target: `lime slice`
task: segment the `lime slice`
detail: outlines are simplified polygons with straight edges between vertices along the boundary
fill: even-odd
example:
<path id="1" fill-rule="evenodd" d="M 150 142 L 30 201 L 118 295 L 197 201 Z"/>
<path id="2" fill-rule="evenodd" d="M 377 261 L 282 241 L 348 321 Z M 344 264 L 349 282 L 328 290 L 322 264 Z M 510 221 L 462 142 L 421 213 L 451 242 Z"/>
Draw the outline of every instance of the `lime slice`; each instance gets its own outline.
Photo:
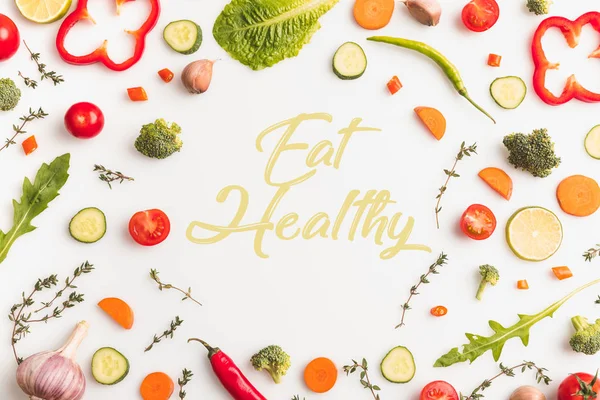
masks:
<path id="1" fill-rule="evenodd" d="M 558 218 L 553 212 L 541 207 L 526 207 L 516 211 L 509 220 L 506 227 L 506 236 L 507 242 L 513 252 L 520 258 L 529 261 L 542 261 L 547 259 L 555 253 L 561 245 L 563 236 L 562 226 Z"/>
<path id="2" fill-rule="evenodd" d="M 58 20 L 65 16 L 71 6 L 72 0 L 15 0 L 16 6 L 25 18 L 31 21 L 42 24 L 47 24 Z"/>

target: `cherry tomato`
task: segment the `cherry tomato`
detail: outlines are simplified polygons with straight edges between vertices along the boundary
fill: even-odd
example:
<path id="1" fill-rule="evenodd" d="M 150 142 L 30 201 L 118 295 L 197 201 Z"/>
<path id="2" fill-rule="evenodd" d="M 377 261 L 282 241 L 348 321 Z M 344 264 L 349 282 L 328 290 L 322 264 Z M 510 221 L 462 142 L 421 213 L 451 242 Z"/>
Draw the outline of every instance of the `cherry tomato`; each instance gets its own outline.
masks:
<path id="1" fill-rule="evenodd" d="M 491 28 L 498 20 L 500 11 L 497 2 L 494 0 L 472 0 L 462 9 L 462 20 L 465 26 L 470 30 L 476 32 L 482 32 Z"/>
<path id="2" fill-rule="evenodd" d="M 70 133 L 75 137 L 83 139 L 88 139 L 97 136 L 102 130 L 104 126 L 104 116 L 100 108 L 93 104 L 88 102 L 80 102 L 71 106 L 66 113 L 64 119 L 64 123 L 67 130 Z"/>
<path id="3" fill-rule="evenodd" d="M 17 27 L 11 19 L 4 14 L 0 14 L 0 61 L 8 60 L 16 53 L 20 45 L 20 35 Z"/>
<path id="4" fill-rule="evenodd" d="M 438 317 L 444 316 L 446 315 L 448 311 L 446 307 L 441 305 L 439 306 L 432 307 L 430 311 L 431 315 Z"/>
<path id="5" fill-rule="evenodd" d="M 579 392 L 590 393 L 590 391 L 586 391 L 582 386 L 587 386 L 592 391 L 600 394 L 600 380 L 595 380 L 591 374 L 578 372 L 570 375 L 561 383 L 558 389 L 558 396 L 557 400 L 582 400 L 593 397 L 586 396 L 574 395 Z M 581 379 L 584 383 L 583 385 L 579 383 L 575 375 Z M 593 385 L 589 385 L 594 379 L 595 381 Z"/>
<path id="6" fill-rule="evenodd" d="M 141 211 L 134 214 L 130 220 L 129 225 L 129 232 L 133 239 L 138 243 L 145 246 L 153 246 L 159 244 L 167 238 L 170 232 L 170 222 L 167 216 L 163 211 L 156 209 L 150 209 L 152 210 Z"/>
<path id="7" fill-rule="evenodd" d="M 433 381 L 425 386 L 421 392 L 420 396 L 420 400 L 459 400 L 458 394 L 452 385 L 444 381 Z"/>
<path id="8" fill-rule="evenodd" d="M 492 211 L 486 206 L 479 204 L 473 204 L 466 209 L 461 218 L 460 223 L 461 230 L 469 237 L 475 240 L 483 240 L 489 238 L 496 228 L 496 218 Z"/>

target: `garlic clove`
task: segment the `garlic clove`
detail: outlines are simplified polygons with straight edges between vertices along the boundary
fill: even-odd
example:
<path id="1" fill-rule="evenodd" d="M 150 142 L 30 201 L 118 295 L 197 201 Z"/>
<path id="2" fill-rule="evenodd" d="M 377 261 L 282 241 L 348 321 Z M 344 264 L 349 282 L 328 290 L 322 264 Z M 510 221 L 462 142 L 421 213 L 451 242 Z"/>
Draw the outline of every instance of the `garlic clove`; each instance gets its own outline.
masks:
<path id="1" fill-rule="evenodd" d="M 442 11 L 440 4 L 437 0 L 405 0 L 404 2 L 410 13 L 417 21 L 424 25 L 435 26 L 439 23 Z"/>
<path id="2" fill-rule="evenodd" d="M 198 60 L 187 65 L 182 72 L 181 77 L 182 83 L 189 92 L 195 94 L 200 94 L 207 91 L 211 83 L 213 71 L 213 66 L 216 60 Z"/>

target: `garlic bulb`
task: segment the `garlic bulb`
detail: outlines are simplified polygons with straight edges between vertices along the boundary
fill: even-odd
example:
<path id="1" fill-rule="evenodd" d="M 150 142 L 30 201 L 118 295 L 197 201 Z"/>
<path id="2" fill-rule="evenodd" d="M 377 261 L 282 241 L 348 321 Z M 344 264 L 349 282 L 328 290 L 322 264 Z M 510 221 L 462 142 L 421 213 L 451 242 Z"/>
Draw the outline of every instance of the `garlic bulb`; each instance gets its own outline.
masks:
<path id="1" fill-rule="evenodd" d="M 512 393 L 509 400 L 546 400 L 545 395 L 538 389 L 534 387 L 530 386 L 521 386 Z"/>
<path id="2" fill-rule="evenodd" d="M 89 326 L 87 322 L 83 321 L 78 323 L 76 327 L 65 345 L 56 351 L 46 351 L 35 354 L 24 360 L 17 368 L 17 382 L 21 389 L 33 400 L 79 400 L 83 397 L 86 386 L 85 378 L 80 366 L 76 363 L 75 358 L 77 349 L 86 335 Z"/>
<path id="3" fill-rule="evenodd" d="M 206 92 L 210 85 L 212 77 L 213 67 L 215 60 L 199 60 L 188 64 L 182 72 L 181 79 L 185 87 L 190 93 L 199 94 Z"/>

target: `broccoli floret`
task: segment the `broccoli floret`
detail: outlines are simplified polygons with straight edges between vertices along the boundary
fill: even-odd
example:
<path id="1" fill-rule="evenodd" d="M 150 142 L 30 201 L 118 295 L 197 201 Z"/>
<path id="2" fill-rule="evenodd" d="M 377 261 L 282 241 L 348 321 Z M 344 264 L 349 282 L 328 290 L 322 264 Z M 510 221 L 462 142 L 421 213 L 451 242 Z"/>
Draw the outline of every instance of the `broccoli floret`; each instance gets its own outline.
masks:
<path id="1" fill-rule="evenodd" d="M 597 319 L 593 325 L 589 323 L 587 318 L 580 316 L 576 316 L 571 319 L 573 325 L 576 331 L 571 338 L 569 343 L 574 351 L 583 353 L 587 355 L 595 355 L 600 349 L 600 319 Z"/>
<path id="2" fill-rule="evenodd" d="M 182 132 L 180 126 L 175 123 L 168 124 L 164 119 L 158 119 L 153 123 L 147 124 L 142 127 L 140 133 L 135 142 L 135 148 L 141 153 L 149 157 L 161 159 L 167 158 L 175 152 L 180 151 L 183 143 L 178 135 Z"/>
<path id="3" fill-rule="evenodd" d="M 527 7 L 529 11 L 538 15 L 548 14 L 549 12 L 550 7 L 553 2 L 552 0 L 527 0 Z"/>
<path id="4" fill-rule="evenodd" d="M 508 161 L 516 168 L 520 168 L 531 173 L 534 177 L 546 177 L 551 174 L 552 170 L 560 165 L 561 159 L 557 157 L 554 151 L 554 144 L 547 132 L 547 129 L 534 130 L 532 134 L 513 133 L 504 137 L 503 143 L 509 152 Z"/>
<path id="5" fill-rule="evenodd" d="M 19 88 L 17 88 L 13 80 L 9 78 L 0 79 L 0 110 L 5 111 L 9 111 L 14 109 L 17 105 L 21 97 L 21 92 Z"/>
<path id="6" fill-rule="evenodd" d="M 274 345 L 270 345 L 261 350 L 252 357 L 250 361 L 255 369 L 259 371 L 264 370 L 270 374 L 275 383 L 281 383 L 281 377 L 286 374 L 291 365 L 291 361 L 290 357 L 280 346 Z"/>
<path id="7" fill-rule="evenodd" d="M 499 273 L 497 269 L 490 265 L 486 264 L 479 267 L 480 273 L 482 277 L 476 296 L 477 300 L 481 300 L 482 295 L 488 283 L 492 285 L 492 287 L 496 285 L 499 279 Z"/>

